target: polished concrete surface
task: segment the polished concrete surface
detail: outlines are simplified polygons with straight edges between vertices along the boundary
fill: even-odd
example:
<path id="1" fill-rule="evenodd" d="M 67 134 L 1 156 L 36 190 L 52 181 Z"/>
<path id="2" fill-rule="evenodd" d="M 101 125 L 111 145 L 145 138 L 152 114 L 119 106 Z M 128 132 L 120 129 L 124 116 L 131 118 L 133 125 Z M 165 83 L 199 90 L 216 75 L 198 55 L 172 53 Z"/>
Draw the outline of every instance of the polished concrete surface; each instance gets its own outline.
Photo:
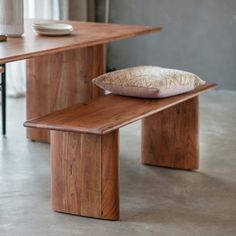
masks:
<path id="1" fill-rule="evenodd" d="M 25 140 L 25 130 L 22 126 L 24 119 L 24 99 L 8 99 L 8 134 L 6 138 L 0 137 L 0 236 L 69 236 L 82 235 L 111 236 L 115 235 L 140 236 L 148 235 L 169 236 L 197 236 L 201 235 L 212 236 L 236 236 L 236 92 L 229 92 L 217 91 L 208 93 L 201 98 L 201 149 L 200 170 L 192 172 L 147 166 L 140 164 L 140 123 L 133 124 L 121 130 L 121 179 L 120 183 L 121 195 L 121 220 L 117 222 L 99 220 L 74 216 L 53 212 L 50 208 L 50 177 L 49 144 L 35 143 Z"/>

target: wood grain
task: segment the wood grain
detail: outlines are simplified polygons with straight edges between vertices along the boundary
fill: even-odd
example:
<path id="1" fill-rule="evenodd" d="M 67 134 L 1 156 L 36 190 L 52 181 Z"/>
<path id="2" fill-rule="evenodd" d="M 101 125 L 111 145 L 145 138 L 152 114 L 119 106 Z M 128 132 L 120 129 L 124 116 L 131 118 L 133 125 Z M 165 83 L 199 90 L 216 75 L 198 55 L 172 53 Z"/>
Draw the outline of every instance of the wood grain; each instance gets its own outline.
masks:
<path id="1" fill-rule="evenodd" d="M 216 85 L 209 83 L 198 88 L 191 92 L 163 99 L 144 99 L 127 97 L 123 96 L 109 95 L 100 97 L 86 104 L 81 104 L 73 106 L 64 110 L 59 111 L 40 118 L 31 120 L 24 123 L 25 127 L 31 127 L 66 131 L 99 134 L 104 134 L 116 130 L 123 126 L 156 113 L 197 96 L 207 91 L 216 87 Z"/>
<path id="2" fill-rule="evenodd" d="M 107 219 L 112 219 L 114 220 L 119 219 L 119 129 L 108 134 L 102 135 L 102 159 L 103 157 L 102 166 L 102 200 L 101 204 L 102 208 L 102 218 Z"/>
<path id="3" fill-rule="evenodd" d="M 93 46 L 101 44 L 105 44 L 114 41 L 128 38 L 140 35 L 157 32 L 161 31 L 161 27 L 142 26 L 134 25 L 106 24 L 102 23 L 81 22 L 71 21 L 53 21 L 55 22 L 66 23 L 70 24 L 74 27 L 74 31 L 72 35 L 68 36 L 54 37 L 46 36 L 42 36 L 38 35 L 32 31 L 31 27 L 32 23 L 44 23 L 49 21 L 41 20 L 25 20 L 25 35 L 21 38 L 9 38 L 7 42 L 0 45 L 0 64 L 2 64 L 18 60 L 27 59 L 38 56 L 70 50 L 75 49 Z"/>
<path id="4" fill-rule="evenodd" d="M 105 73 L 106 61 L 106 56 L 105 45 L 99 45 L 93 47 L 83 48 L 75 50 L 51 54 L 33 58 L 27 61 L 27 88 L 26 92 L 27 108 L 27 119 L 32 119 L 55 111 L 60 110 L 79 103 L 87 102 L 93 98 L 103 95 L 104 91 L 91 83 L 92 78 Z M 38 141 L 49 142 L 49 131 L 36 129 L 27 129 L 27 138 Z"/>
<path id="5" fill-rule="evenodd" d="M 52 179 L 52 208 L 56 211 L 72 214 L 112 220 L 117 220 L 119 217 L 119 173 L 118 150 L 118 131 L 103 136 L 97 135 L 83 134 L 66 132 L 52 131 L 51 136 L 51 157 Z"/>
<path id="6" fill-rule="evenodd" d="M 174 168 L 187 169 L 198 169 L 199 155 L 199 140 L 198 133 L 199 129 L 198 118 L 198 96 L 197 96 L 160 112 L 151 116 L 147 117 L 142 120 L 142 163 L 147 164 Z"/>

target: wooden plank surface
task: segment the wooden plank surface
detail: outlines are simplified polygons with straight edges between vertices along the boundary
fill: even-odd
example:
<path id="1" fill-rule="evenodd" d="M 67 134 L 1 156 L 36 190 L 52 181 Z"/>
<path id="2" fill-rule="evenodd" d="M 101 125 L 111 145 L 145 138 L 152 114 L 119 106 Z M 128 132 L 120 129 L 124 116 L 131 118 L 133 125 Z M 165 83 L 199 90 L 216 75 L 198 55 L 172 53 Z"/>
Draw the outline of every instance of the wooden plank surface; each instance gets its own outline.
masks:
<path id="1" fill-rule="evenodd" d="M 96 217 L 101 218 L 101 177 L 102 173 L 101 166 L 101 136 L 64 132 L 57 132 L 53 131 L 51 135 L 51 158 L 52 180 L 52 210 L 73 214 Z M 92 149 L 90 145 L 92 145 Z"/>
<path id="2" fill-rule="evenodd" d="M 166 109 L 142 120 L 142 163 L 152 165 L 191 170 L 198 169 L 199 163 L 199 125 L 198 118 L 199 108 L 198 96 Z"/>
<path id="3" fill-rule="evenodd" d="M 104 91 L 90 82 L 93 78 L 105 73 L 106 67 L 106 54 L 105 45 L 100 45 L 62 52 L 49 54 L 49 55 L 40 56 L 27 60 L 27 88 L 26 93 L 27 115 L 27 119 L 33 119 L 77 104 L 87 102 L 92 99 L 105 94 Z M 27 129 L 27 138 L 37 141 L 45 142 L 49 142 L 49 131 L 40 129 Z"/>
<path id="4" fill-rule="evenodd" d="M 85 104 L 76 105 L 66 109 L 56 112 L 55 112 L 43 117 L 25 122 L 23 126 L 29 127 L 55 130 L 101 134 L 107 133 L 133 122 L 137 120 L 141 119 L 177 104 L 197 96 L 200 94 L 216 87 L 216 84 L 209 83 L 195 89 L 194 91 L 176 96 L 162 99 L 146 99 L 112 95 L 103 96 Z"/>
<path id="5" fill-rule="evenodd" d="M 102 163 L 101 168 L 102 166 L 102 175 L 101 182 L 102 194 L 101 204 L 102 214 L 102 218 L 107 219 L 119 219 L 119 211 L 120 211 L 119 207 L 120 203 L 119 198 L 119 145 L 119 130 L 102 135 L 102 160 L 101 158 Z"/>
<path id="6" fill-rule="evenodd" d="M 100 135 L 82 134 L 70 132 L 65 132 L 51 131 L 51 158 L 52 180 L 52 206 L 53 210 L 66 213 L 105 219 L 116 220 L 119 218 L 119 155 L 118 144 L 119 132 L 115 131 L 102 136 Z"/>
<path id="7" fill-rule="evenodd" d="M 149 33 L 161 31 L 161 27 L 142 26 L 134 25 L 106 24 L 102 23 L 81 22 L 69 21 L 53 21 L 56 22 L 67 23 L 73 25 L 74 29 L 73 35 L 56 37 L 48 36 L 42 36 L 38 35 L 32 31 L 31 27 L 32 23 L 44 23 L 49 21 L 43 20 L 32 20 L 28 19 L 30 20 L 25 20 L 25 32 L 22 38 L 10 38 L 5 42 L 0 42 L 0 63 L 2 64 L 8 62 L 19 60 L 26 59 L 37 56 L 69 50 L 102 44 L 108 43 L 114 41 L 132 37 Z"/>

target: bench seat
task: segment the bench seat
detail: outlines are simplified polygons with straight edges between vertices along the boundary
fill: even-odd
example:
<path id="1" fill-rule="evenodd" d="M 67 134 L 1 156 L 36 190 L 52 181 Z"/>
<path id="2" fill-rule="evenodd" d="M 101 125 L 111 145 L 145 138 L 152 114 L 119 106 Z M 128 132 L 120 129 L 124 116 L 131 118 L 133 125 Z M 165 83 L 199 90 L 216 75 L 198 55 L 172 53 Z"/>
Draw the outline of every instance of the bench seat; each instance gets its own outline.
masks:
<path id="1" fill-rule="evenodd" d="M 114 95 L 112 94 L 100 97 L 85 104 L 76 105 L 50 114 L 36 119 L 29 120 L 24 123 L 26 127 L 65 131 L 78 132 L 94 134 L 104 134 L 120 128 L 128 124 L 156 113 L 206 92 L 208 90 L 215 88 L 216 84 L 209 83 L 195 89 L 194 91 L 176 96 L 162 99 L 148 99 L 127 97 Z"/>
<path id="2" fill-rule="evenodd" d="M 85 104 L 76 105 L 47 115 L 42 117 L 27 121 L 23 124 L 27 127 L 49 129 L 51 133 L 51 147 L 52 193 L 52 207 L 55 211 L 84 216 L 93 217 L 101 219 L 115 220 L 119 219 L 119 128 L 142 118 L 142 151 L 141 156 L 143 164 L 191 170 L 198 168 L 199 157 L 198 96 L 203 93 L 217 86 L 209 83 L 197 88 L 191 92 L 176 96 L 160 99 L 147 99 L 118 96 L 112 94 L 100 97 Z"/>

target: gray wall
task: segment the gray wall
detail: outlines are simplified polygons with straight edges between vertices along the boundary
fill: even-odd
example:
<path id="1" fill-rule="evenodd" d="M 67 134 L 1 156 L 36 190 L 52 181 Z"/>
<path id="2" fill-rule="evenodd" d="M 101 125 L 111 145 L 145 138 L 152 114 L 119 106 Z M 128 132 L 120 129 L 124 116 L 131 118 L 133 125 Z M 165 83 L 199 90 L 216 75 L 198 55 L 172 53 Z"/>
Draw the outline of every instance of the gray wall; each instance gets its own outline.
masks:
<path id="1" fill-rule="evenodd" d="M 135 38 L 119 42 L 112 43 L 109 49 L 109 65 L 114 67 L 121 68 L 137 65 L 156 65 L 187 70 L 197 74 L 207 81 L 219 82 L 220 88 L 232 90 L 236 90 L 236 0 L 111 0 L 111 6 L 110 21 L 114 23 L 137 24 L 141 24 L 163 26 L 164 30 L 160 33 Z"/>

